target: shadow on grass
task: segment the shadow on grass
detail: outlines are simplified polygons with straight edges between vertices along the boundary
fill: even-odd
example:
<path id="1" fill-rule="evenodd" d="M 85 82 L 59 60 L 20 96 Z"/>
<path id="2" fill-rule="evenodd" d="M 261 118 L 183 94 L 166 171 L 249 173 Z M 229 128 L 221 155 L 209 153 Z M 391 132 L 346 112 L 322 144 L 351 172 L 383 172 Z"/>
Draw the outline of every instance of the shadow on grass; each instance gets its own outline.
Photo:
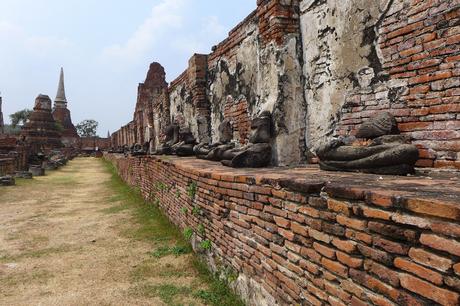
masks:
<path id="1" fill-rule="evenodd" d="M 106 168 L 111 174 L 111 178 L 108 183 L 110 188 L 115 193 L 109 201 L 116 205 L 104 210 L 108 213 L 114 213 L 128 209 L 132 211 L 134 217 L 139 226 L 133 232 L 129 233 L 130 238 L 155 242 L 161 242 L 165 244 L 151 253 L 152 257 L 160 258 L 169 255 L 174 255 L 178 256 L 190 253 L 191 249 L 190 243 L 185 240 L 180 230 L 173 224 L 168 219 L 161 211 L 157 203 L 147 202 L 141 195 L 139 191 L 129 186 L 122 181 L 113 165 L 106 160 L 102 160 Z M 209 305 L 230 306 L 243 306 L 244 304 L 229 288 L 225 283 L 212 274 L 205 264 L 194 253 L 191 261 L 194 269 L 201 281 L 207 285 L 208 289 L 204 290 L 200 290 L 185 286 L 178 286 L 171 284 L 151 285 L 147 283 L 141 285 L 137 287 L 136 293 L 145 296 L 157 296 L 164 302 L 169 305 L 177 305 L 174 303 L 175 297 L 188 296 L 199 299 L 204 303 Z"/>

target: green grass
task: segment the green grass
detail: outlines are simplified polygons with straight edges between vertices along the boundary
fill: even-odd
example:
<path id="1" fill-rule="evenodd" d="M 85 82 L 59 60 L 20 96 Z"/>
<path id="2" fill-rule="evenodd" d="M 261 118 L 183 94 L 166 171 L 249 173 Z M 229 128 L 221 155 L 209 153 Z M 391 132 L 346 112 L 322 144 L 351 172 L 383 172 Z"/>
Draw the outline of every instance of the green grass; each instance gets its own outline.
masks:
<path id="1" fill-rule="evenodd" d="M 151 253 L 154 258 L 158 258 L 172 254 L 177 256 L 191 252 L 190 244 L 184 235 L 190 238 L 193 233 L 192 229 L 185 230 L 184 234 L 168 220 L 159 208 L 159 200 L 154 198 L 152 202 L 145 201 L 138 190 L 130 187 L 121 180 L 115 168 L 110 162 L 103 160 L 105 167 L 113 175 L 108 183 L 114 194 L 113 198 L 122 205 L 130 208 L 137 223 L 137 228 L 127 233 L 131 238 L 139 240 L 150 241 L 156 244 L 161 241 L 161 245 Z M 140 283 L 134 289 L 135 293 L 144 296 L 158 297 L 168 305 L 175 305 L 175 297 L 193 297 L 201 299 L 206 305 L 231 306 L 243 306 L 243 302 L 230 290 L 226 284 L 211 273 L 207 266 L 193 253 L 191 266 L 195 271 L 199 278 L 208 288 L 204 291 L 201 286 L 196 288 L 176 285 L 166 283 L 158 285 L 152 285 L 142 281 L 149 272 L 156 271 L 157 275 L 173 276 L 182 274 L 176 269 L 172 269 L 158 272 L 158 267 L 153 267 L 145 264 L 134 272 L 136 278 Z M 189 196 L 192 198 L 196 192 L 196 183 L 189 186 Z"/>
<path id="2" fill-rule="evenodd" d="M 154 285 L 146 283 L 135 288 L 136 295 L 140 295 L 146 297 L 159 297 L 162 301 L 168 305 L 181 305 L 174 302 L 177 298 L 181 296 L 185 297 L 191 295 L 193 291 L 190 287 L 184 286 L 179 286 L 172 284 L 168 284 Z"/>
<path id="3" fill-rule="evenodd" d="M 178 256 L 191 253 L 193 251 L 192 250 L 191 246 L 187 245 L 177 245 L 172 247 L 164 246 L 160 247 L 151 253 L 152 256 L 156 258 L 161 258 L 169 255 L 173 255 Z"/>

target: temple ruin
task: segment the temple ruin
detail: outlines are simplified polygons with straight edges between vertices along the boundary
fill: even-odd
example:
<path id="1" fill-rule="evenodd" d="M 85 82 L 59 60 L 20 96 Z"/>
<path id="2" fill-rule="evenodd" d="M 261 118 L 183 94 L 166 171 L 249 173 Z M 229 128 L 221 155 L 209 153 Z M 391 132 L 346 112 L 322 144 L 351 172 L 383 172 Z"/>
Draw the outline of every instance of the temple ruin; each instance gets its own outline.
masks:
<path id="1" fill-rule="evenodd" d="M 181 229 L 193 248 L 216 274 L 249 305 L 460 305 L 460 0 L 257 0 L 257 8 L 230 31 L 226 39 L 211 48 L 210 54 L 192 54 L 184 71 L 168 84 L 165 69 L 159 62 L 151 62 L 145 80 L 137 86 L 137 99 L 132 117 L 106 140 L 78 138 L 68 109 L 62 69 L 53 110 L 49 96 L 38 95 L 32 115 L 18 138 L 0 137 L 0 174 L 45 167 L 39 157 L 58 151 L 65 160 L 77 146 L 81 152 L 104 146 L 103 158 L 112 163 L 123 180 L 140 192 L 149 205 L 157 205 L 173 224 Z"/>
<path id="2" fill-rule="evenodd" d="M 63 68 L 61 68 L 60 77 L 56 97 L 54 101 L 54 105 L 52 114 L 54 119 L 59 125 L 60 130 L 61 134 L 61 140 L 65 147 L 77 147 L 78 143 L 80 137 L 78 136 L 77 131 L 71 120 L 71 115 L 67 105 L 68 104 L 65 93 L 64 80 L 64 75 Z"/>
<path id="3" fill-rule="evenodd" d="M 228 38 L 213 47 L 210 54 L 195 54 L 190 58 L 187 70 L 166 85 L 164 68 L 158 63 L 151 63 L 145 82 L 139 85 L 135 112 L 131 121 L 111 135 L 112 151 L 104 157 L 113 162 L 122 178 L 129 184 L 140 189 L 144 198 L 156 202 L 175 225 L 193 232 L 191 240 L 195 250 L 203 255 L 211 268 L 224 278 L 230 273 L 235 276 L 230 286 L 251 305 L 459 305 L 460 222 L 458 175 L 460 167 L 460 36 L 459 32 L 460 2 L 455 0 L 317 1 L 258 0 L 256 10 L 229 32 Z M 251 147 L 253 131 L 262 124 L 258 117 L 270 119 L 264 141 L 256 141 L 257 146 L 266 149 L 231 160 L 239 153 Z M 180 157 L 181 133 L 192 133 L 186 138 L 195 140 L 194 157 Z M 269 167 L 265 169 L 233 169 L 236 164 Z M 200 248 L 203 241 L 212 243 L 211 251 Z M 265 156 L 259 152 L 270 152 L 268 164 L 260 162 Z M 338 172 L 342 170 L 375 173 L 379 175 Z M 402 177 L 384 175 L 410 173 L 416 176 Z"/>

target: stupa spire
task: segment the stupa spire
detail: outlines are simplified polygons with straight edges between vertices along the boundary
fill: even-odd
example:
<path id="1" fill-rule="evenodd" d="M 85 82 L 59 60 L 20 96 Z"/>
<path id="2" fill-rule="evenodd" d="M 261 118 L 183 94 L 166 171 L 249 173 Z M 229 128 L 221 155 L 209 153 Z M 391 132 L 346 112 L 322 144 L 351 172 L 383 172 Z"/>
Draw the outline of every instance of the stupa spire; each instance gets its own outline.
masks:
<path id="1" fill-rule="evenodd" d="M 61 68 L 60 75 L 57 93 L 56 95 L 55 102 L 58 104 L 67 103 L 65 92 L 64 81 L 64 72 L 62 66 Z"/>

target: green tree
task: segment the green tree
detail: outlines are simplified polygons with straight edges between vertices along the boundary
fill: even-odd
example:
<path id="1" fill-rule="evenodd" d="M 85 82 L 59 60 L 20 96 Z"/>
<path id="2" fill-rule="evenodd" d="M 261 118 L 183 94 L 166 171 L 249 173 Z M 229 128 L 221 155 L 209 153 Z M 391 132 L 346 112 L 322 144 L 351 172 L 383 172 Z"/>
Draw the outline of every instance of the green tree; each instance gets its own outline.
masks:
<path id="1" fill-rule="evenodd" d="M 97 132 L 98 122 L 94 120 L 90 119 L 89 120 L 85 120 L 77 124 L 76 128 L 78 133 L 80 137 L 95 137 Z"/>
<path id="2" fill-rule="evenodd" d="M 15 112 L 15 113 L 10 115 L 11 122 L 11 126 L 14 128 L 15 128 L 19 125 L 24 125 L 28 120 L 32 112 L 31 110 L 27 109 L 23 109 L 23 110 Z"/>

